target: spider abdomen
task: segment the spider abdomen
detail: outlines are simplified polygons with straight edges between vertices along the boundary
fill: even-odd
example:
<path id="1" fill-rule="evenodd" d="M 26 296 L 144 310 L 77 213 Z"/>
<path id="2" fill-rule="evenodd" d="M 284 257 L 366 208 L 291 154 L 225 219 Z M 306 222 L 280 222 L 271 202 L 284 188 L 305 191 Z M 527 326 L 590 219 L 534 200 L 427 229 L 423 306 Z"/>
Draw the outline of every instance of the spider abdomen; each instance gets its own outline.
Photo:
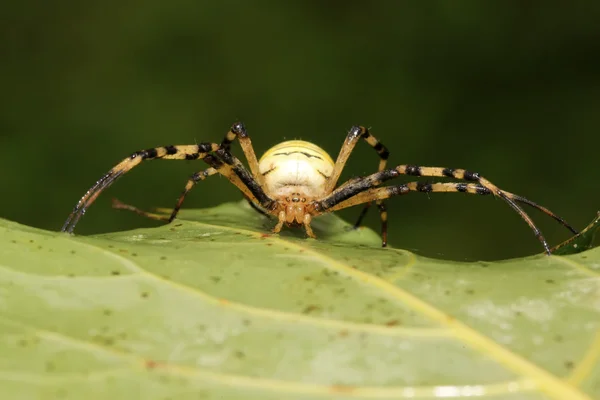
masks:
<path id="1" fill-rule="evenodd" d="M 259 171 L 264 178 L 266 192 L 275 197 L 287 197 L 297 195 L 304 198 L 314 198 L 324 195 L 326 181 L 333 169 L 334 163 L 330 156 L 321 148 L 309 142 L 297 140 L 282 142 L 268 150 L 261 158 L 259 162 Z"/>

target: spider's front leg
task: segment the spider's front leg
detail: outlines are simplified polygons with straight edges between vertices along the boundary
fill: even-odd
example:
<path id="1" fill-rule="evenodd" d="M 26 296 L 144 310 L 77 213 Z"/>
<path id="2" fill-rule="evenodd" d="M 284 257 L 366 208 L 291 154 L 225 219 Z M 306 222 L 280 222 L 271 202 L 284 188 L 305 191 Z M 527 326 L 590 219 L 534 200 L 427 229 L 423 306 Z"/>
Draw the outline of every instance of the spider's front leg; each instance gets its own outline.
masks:
<path id="1" fill-rule="evenodd" d="M 378 169 L 379 173 L 385 169 L 389 155 L 388 149 L 377 139 L 370 133 L 368 129 L 362 126 L 353 126 L 349 131 L 335 163 L 333 171 L 327 182 L 326 189 L 328 193 L 332 191 L 337 183 L 345 165 L 357 142 L 361 138 L 376 151 L 380 159 Z M 380 213 L 381 225 L 382 247 L 387 246 L 387 209 L 383 200 L 375 200 Z M 371 202 L 367 202 L 363 208 L 354 226 L 356 229 L 360 226 L 370 207 Z"/>
<path id="2" fill-rule="evenodd" d="M 225 136 L 216 152 L 219 158 L 209 155 L 202 158 L 211 168 L 195 173 L 188 181 L 185 187 L 169 217 L 166 217 L 143 211 L 135 207 L 118 201 L 113 203 L 114 208 L 132 211 L 140 215 L 170 223 L 175 219 L 187 195 L 198 182 L 216 173 L 223 175 L 240 190 L 251 205 L 260 212 L 265 213 L 260 207 L 267 208 L 272 204 L 272 200 L 263 192 L 261 182 L 264 176 L 254 171 L 258 171 L 258 162 L 249 136 L 242 122 L 235 122 Z M 239 159 L 231 155 L 230 150 L 232 142 L 237 138 L 239 140 L 253 174 L 248 172 Z"/>
<path id="3" fill-rule="evenodd" d="M 240 189 L 246 198 L 267 209 L 275 202 L 267 196 L 262 188 L 260 174 L 250 174 L 239 160 L 229 153 L 228 149 L 235 136 L 239 138 L 252 171 L 258 171 L 258 164 L 248 136 L 242 123 L 235 123 L 226 135 L 221 145 L 213 143 L 202 143 L 195 145 L 164 146 L 136 152 L 114 167 L 91 187 L 77 204 L 67 219 L 61 230 L 71 233 L 82 216 L 100 194 L 122 175 L 146 160 L 161 159 L 195 160 L 202 159 L 212 167 L 194 175 L 188 182 L 184 191 L 180 197 L 168 221 L 173 221 L 186 196 L 198 181 L 217 172 L 223 175 L 231 182 Z M 130 210 L 157 219 L 145 212 L 117 201 L 116 207 Z"/>
<path id="4" fill-rule="evenodd" d="M 553 213 L 548 209 L 537 204 L 523 197 L 502 190 L 477 173 L 462 169 L 454 169 L 435 167 L 424 167 L 413 165 L 400 165 L 393 169 L 385 170 L 353 181 L 347 185 L 343 185 L 328 196 L 318 202 L 318 208 L 320 213 L 327 211 L 333 211 L 375 200 L 386 199 L 390 197 L 407 193 L 411 191 L 430 193 L 435 192 L 458 192 L 485 195 L 492 194 L 502 199 L 510 205 L 532 229 L 535 235 L 542 244 L 546 253 L 550 256 L 550 249 L 540 230 L 536 226 L 532 220 L 516 202 L 529 205 L 543 212 L 559 222 L 575 234 L 578 233 L 566 221 Z M 439 183 L 431 184 L 420 182 L 413 182 L 397 186 L 377 187 L 382 183 L 401 175 L 439 177 L 450 177 L 463 180 L 474 181 L 478 183 Z"/>
<path id="5" fill-rule="evenodd" d="M 122 161 L 114 167 L 95 183 L 84 195 L 76 205 L 62 227 L 61 231 L 72 233 L 76 225 L 87 209 L 105 189 L 112 185 L 117 179 L 144 161 L 158 159 L 187 160 L 193 160 L 205 157 L 209 152 L 216 151 L 220 146 L 214 143 L 201 143 L 196 145 L 172 145 L 153 148 L 136 152 Z"/>

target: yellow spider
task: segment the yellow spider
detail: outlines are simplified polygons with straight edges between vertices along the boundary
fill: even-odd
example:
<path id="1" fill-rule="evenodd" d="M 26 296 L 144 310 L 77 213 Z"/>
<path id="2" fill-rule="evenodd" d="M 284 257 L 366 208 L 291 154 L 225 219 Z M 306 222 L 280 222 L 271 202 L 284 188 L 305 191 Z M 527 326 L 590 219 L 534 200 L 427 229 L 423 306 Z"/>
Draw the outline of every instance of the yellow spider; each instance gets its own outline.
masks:
<path id="1" fill-rule="evenodd" d="M 244 125 L 238 122 L 233 125 L 221 144 L 207 142 L 194 145 L 183 145 L 158 147 L 135 152 L 114 167 L 91 187 L 77 204 L 63 226 L 62 231 L 72 233 L 80 218 L 101 193 L 121 176 L 144 161 L 156 159 L 202 160 L 211 167 L 193 175 L 188 181 L 170 217 L 160 217 L 121 203 L 116 203 L 115 207 L 128 209 L 149 217 L 170 222 L 175 218 L 187 194 L 197 182 L 217 173 L 224 176 L 239 189 L 253 207 L 264 214 L 277 217 L 278 221 L 273 230 L 274 234 L 280 232 L 284 224 L 291 226 L 303 226 L 308 236 L 314 238 L 311 223 L 312 217 L 360 204 L 366 204 L 355 226 L 359 226 L 370 204 L 375 201 L 378 206 L 382 223 L 382 246 L 387 246 L 387 213 L 383 200 L 410 192 L 459 192 L 483 195 L 493 194 L 508 203 L 530 227 L 543 246 L 546 253 L 550 256 L 550 250 L 545 239 L 532 220 L 517 203 L 524 203 L 541 211 L 555 219 L 575 234 L 578 233 L 568 223 L 547 209 L 527 199 L 500 189 L 477 173 L 466 170 L 401 164 L 391 169 L 386 169 L 389 152 L 385 146 L 370 134 L 369 130 L 361 126 L 355 126 L 350 129 L 335 162 L 323 149 L 309 142 L 296 140 L 283 142 L 271 148 L 258 161 Z M 367 176 L 354 178 L 337 187 L 337 182 L 350 154 L 361 137 L 378 153 L 380 159 L 378 172 Z M 390 186 L 381 186 L 382 183 L 401 175 L 454 178 L 476 183 L 458 183 L 454 182 L 438 183 L 413 182 Z M 249 165 L 250 171 L 230 152 L 231 142 L 238 138 Z"/>

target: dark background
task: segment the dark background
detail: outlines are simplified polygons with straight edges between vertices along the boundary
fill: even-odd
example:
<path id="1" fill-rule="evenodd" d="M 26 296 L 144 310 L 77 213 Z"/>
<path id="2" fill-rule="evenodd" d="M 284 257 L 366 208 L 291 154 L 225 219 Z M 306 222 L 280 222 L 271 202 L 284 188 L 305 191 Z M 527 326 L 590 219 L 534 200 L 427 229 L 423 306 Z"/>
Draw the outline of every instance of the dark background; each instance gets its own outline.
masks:
<path id="1" fill-rule="evenodd" d="M 502 188 L 546 205 L 580 229 L 600 210 L 597 176 L 600 117 L 600 1 L 554 2 L 508 1 L 504 2 L 296 1 L 27 1 L 0 5 L 0 217 L 57 231 L 80 196 L 108 169 L 135 150 L 167 144 L 190 144 L 200 141 L 219 141 L 235 119 L 245 121 L 259 155 L 280 140 L 298 138 L 316 142 L 335 157 L 350 125 L 364 124 L 391 149 L 391 165 L 404 163 L 474 169 Z M 542 251 L 526 224 L 501 200 L 458 194 L 413 194 L 390 201 L 390 244 L 433 256 L 460 259 L 492 259 L 527 255 Z M 152 225 L 139 217 L 110 209 L 110 198 L 114 196 L 144 208 L 173 205 L 190 173 L 204 168 L 201 162 L 156 161 L 135 169 L 99 198 L 76 229 L 80 235 Z M 226 180 L 215 177 L 201 184 L 188 198 L 184 207 L 206 207 L 242 197 Z M 374 172 L 379 161 L 371 149 L 361 142 L 343 177 Z M 531 213 L 553 245 L 568 237 L 568 231 L 533 209 Z M 366 223 L 378 230 L 378 214 L 372 211 Z M 339 213 L 352 223 L 360 208 Z"/>

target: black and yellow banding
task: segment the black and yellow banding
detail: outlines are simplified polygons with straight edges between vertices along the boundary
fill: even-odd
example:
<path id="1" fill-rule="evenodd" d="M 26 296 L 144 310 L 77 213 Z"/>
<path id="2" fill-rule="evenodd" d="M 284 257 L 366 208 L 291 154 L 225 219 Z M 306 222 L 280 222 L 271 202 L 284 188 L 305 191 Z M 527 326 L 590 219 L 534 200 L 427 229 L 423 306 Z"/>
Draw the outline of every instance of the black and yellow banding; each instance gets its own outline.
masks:
<path id="1" fill-rule="evenodd" d="M 220 159 L 230 166 L 233 171 L 248 189 L 252 195 L 251 197 L 255 198 L 261 206 L 268 209 L 275 203 L 265 192 L 262 185 L 257 181 L 253 175 L 249 173 L 240 160 L 225 149 L 220 149 L 215 152 Z M 263 175 L 258 174 L 259 176 Z"/>
<path id="2" fill-rule="evenodd" d="M 390 152 L 385 145 L 372 135 L 368 129 L 362 126 L 353 126 L 349 131 L 336 161 L 333 172 L 326 185 L 326 190 L 333 190 L 350 155 L 359 139 L 361 138 L 367 142 L 377 153 L 380 159 L 378 171 L 383 171 L 386 167 Z M 385 205 L 381 201 L 377 201 L 377 205 L 380 213 L 381 223 L 382 247 L 387 246 L 387 213 Z M 354 226 L 356 228 L 360 226 L 372 203 L 366 203 L 359 216 Z"/>
<path id="3" fill-rule="evenodd" d="M 204 180 L 208 177 L 218 173 L 225 177 L 239 189 L 252 206 L 257 207 L 259 203 L 247 187 L 236 174 L 231 166 L 221 161 L 214 156 L 209 154 L 202 158 L 204 162 L 213 166 L 205 170 L 197 172 L 191 176 L 186 185 L 169 217 L 159 214 L 144 211 L 134 206 L 126 204 L 115 199 L 113 201 L 113 208 L 128 210 L 145 217 L 170 223 L 175 219 L 187 195 L 195 185 L 197 183 Z M 256 209 L 261 212 L 263 210 Z"/>
<path id="4" fill-rule="evenodd" d="M 232 126 L 223 139 L 219 147 L 224 156 L 233 166 L 233 168 L 211 155 L 204 156 L 202 160 L 213 167 L 194 174 L 188 181 L 173 210 L 170 217 L 159 216 L 139 209 L 133 206 L 119 202 L 112 204 L 116 208 L 125 209 L 136 212 L 137 214 L 151 218 L 171 222 L 175 219 L 187 195 L 197 182 L 213 174 L 218 173 L 224 176 L 240 190 L 244 196 L 253 206 L 258 207 L 258 203 L 260 203 L 251 191 L 248 185 L 258 192 L 263 202 L 268 202 L 269 200 L 262 190 L 256 188 L 257 183 L 237 158 L 228 155 L 233 141 L 238 138 L 252 171 L 253 166 L 257 170 L 258 162 L 249 137 L 244 126 L 241 122 L 236 122 Z"/>
<path id="5" fill-rule="evenodd" d="M 432 193 L 437 192 L 460 193 L 497 196 L 510 205 L 532 229 L 549 255 L 550 250 L 543 236 L 532 220 L 517 203 L 526 204 L 537 209 L 553 218 L 577 235 L 576 230 L 549 210 L 523 197 L 502 190 L 477 173 L 468 170 L 412 165 L 399 165 L 394 168 L 386 168 L 389 151 L 366 128 L 358 126 L 351 128 L 335 163 L 323 149 L 309 142 L 295 140 L 281 143 L 268 150 L 258 162 L 249 137 L 243 124 L 235 122 L 220 144 L 202 143 L 194 145 L 164 146 L 138 151 L 115 166 L 92 186 L 77 204 L 63 226 L 61 231 L 72 232 L 81 217 L 101 193 L 120 177 L 144 161 L 156 159 L 200 160 L 209 165 L 207 169 L 196 173 L 187 182 L 170 216 L 151 214 L 115 200 L 114 207 L 133 211 L 143 216 L 168 222 L 175 219 L 187 195 L 198 182 L 216 174 L 221 174 L 237 187 L 254 208 L 264 214 L 279 218 L 273 232 L 279 232 L 284 225 L 304 227 L 309 237 L 315 237 L 310 224 L 312 217 L 360 204 L 366 204 L 358 219 L 357 226 L 373 201 L 377 203 L 381 218 L 382 246 L 387 245 L 387 211 L 383 200 L 411 192 Z M 357 142 L 362 138 L 375 150 L 380 158 L 378 172 L 364 177 L 350 179 L 335 189 L 341 173 Z M 401 176 L 452 178 L 468 182 L 414 182 L 383 187 L 383 183 Z M 229 151 L 237 137 L 248 161 L 249 170 Z"/>
<path id="6" fill-rule="evenodd" d="M 229 152 L 231 144 L 235 139 L 237 137 L 248 163 L 250 170 L 260 186 L 264 186 L 264 180 L 262 176 L 259 172 L 258 161 L 257 157 L 253 148 L 251 140 L 243 123 L 239 122 L 235 122 L 232 126 L 221 143 L 221 148 L 228 152 Z"/>
<path id="7" fill-rule="evenodd" d="M 71 233 L 81 217 L 100 194 L 104 190 L 108 187 L 121 176 L 144 161 L 156 159 L 193 160 L 203 157 L 210 152 L 217 150 L 219 145 L 215 143 L 201 143 L 194 145 L 172 145 L 153 148 L 136 152 L 122 161 L 114 167 L 92 186 L 81 199 L 77 204 L 62 227 L 61 231 Z"/>
<path id="8" fill-rule="evenodd" d="M 389 152 L 387 148 L 371 134 L 368 129 L 362 126 L 353 126 L 349 131 L 337 157 L 333 171 L 329 178 L 325 190 L 331 192 L 336 185 L 343 169 L 358 140 L 362 138 L 376 151 L 380 158 L 379 171 L 384 170 L 389 156 Z"/>
<path id="9" fill-rule="evenodd" d="M 205 170 L 195 173 L 188 181 L 173 210 L 170 215 L 167 217 L 163 215 L 144 211 L 136 207 L 124 203 L 116 199 L 113 199 L 113 208 L 118 209 L 122 209 L 134 212 L 139 215 L 152 219 L 167 222 L 172 222 L 176 217 L 183 203 L 186 196 L 198 181 L 205 180 L 208 176 L 212 176 L 220 171 L 212 167 Z"/>
<path id="10" fill-rule="evenodd" d="M 545 213 L 569 229 L 573 233 L 578 232 L 561 218 L 557 216 L 549 210 L 523 197 L 501 190 L 478 173 L 463 169 L 454 169 L 439 167 L 427 167 L 415 165 L 400 165 L 392 169 L 387 169 L 353 181 L 352 183 L 335 190 L 327 197 L 318 203 L 318 208 L 321 212 L 326 210 L 333 211 L 362 203 L 384 199 L 411 191 L 428 192 L 460 192 L 484 195 L 491 194 L 502 199 L 512 207 L 530 227 L 548 255 L 551 250 L 541 232 L 526 212 L 516 202 L 529 205 Z M 476 184 L 458 183 L 438 183 L 434 184 L 418 183 L 413 183 L 385 188 L 377 188 L 380 184 L 401 175 L 425 177 L 446 177 L 477 182 Z"/>

